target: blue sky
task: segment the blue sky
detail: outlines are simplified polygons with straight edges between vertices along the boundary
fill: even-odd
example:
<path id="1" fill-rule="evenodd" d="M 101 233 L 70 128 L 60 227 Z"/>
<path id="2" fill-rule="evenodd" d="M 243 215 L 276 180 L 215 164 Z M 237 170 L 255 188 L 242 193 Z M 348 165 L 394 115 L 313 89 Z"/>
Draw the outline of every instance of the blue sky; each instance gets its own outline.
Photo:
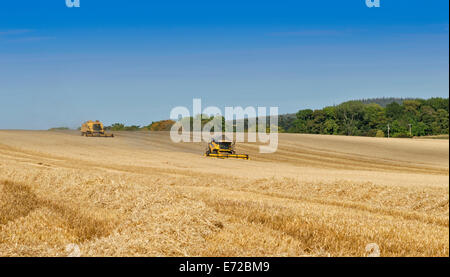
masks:
<path id="1" fill-rule="evenodd" d="M 81 8 L 67 8 L 64 0 L 22 1 L 3 1 L 0 6 L 0 129 L 45 129 L 57 126 L 77 127 L 87 119 L 99 119 L 108 124 L 119 122 L 129 124 L 146 125 L 153 121 L 169 118 L 170 109 L 176 106 L 192 106 L 192 98 L 201 98 L 204 106 L 278 106 L 280 113 L 294 112 L 303 108 L 320 108 L 352 99 L 379 97 L 448 97 L 449 85 L 449 1 L 381 0 L 381 8 L 367 8 L 364 0 L 272 1 L 230 1 L 169 1 L 81 0 Z"/>

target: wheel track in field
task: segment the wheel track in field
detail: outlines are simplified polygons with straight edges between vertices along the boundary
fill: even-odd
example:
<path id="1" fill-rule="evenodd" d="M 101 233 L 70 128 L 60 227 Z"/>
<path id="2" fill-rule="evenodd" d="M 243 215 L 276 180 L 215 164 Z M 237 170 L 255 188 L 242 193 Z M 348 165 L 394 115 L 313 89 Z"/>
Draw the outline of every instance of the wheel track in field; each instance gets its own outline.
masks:
<path id="1" fill-rule="evenodd" d="M 346 229 L 355 229 L 349 224 L 344 224 L 340 227 L 338 222 L 331 222 L 319 220 L 321 217 L 330 219 L 330 215 L 321 214 L 331 210 L 336 220 L 350 221 L 365 218 L 374 218 L 396 230 L 396 225 L 392 225 L 392 218 L 396 214 L 372 212 L 365 209 L 355 209 L 351 207 L 339 205 L 332 205 L 307 201 L 300 201 L 293 199 L 252 192 L 238 191 L 213 187 L 188 187 L 186 192 L 196 199 L 201 199 L 209 206 L 213 208 L 219 213 L 234 217 L 237 221 L 242 220 L 252 223 L 261 224 L 276 231 L 280 231 L 302 241 L 305 245 L 309 245 L 313 248 L 319 245 L 335 248 L 331 250 L 334 255 L 344 255 L 336 251 L 359 256 L 364 253 L 354 252 L 354 244 L 360 244 L 359 250 L 363 251 L 365 243 L 373 236 L 362 230 L 366 229 L 370 230 L 374 226 L 362 226 L 360 232 L 347 232 Z M 383 241 L 389 241 L 397 247 L 404 244 L 410 248 L 405 252 L 413 251 L 423 244 L 420 237 L 416 238 L 408 234 L 401 240 L 388 239 L 396 234 L 385 230 L 374 238 Z M 448 234 L 448 225 L 438 221 L 430 222 L 426 218 L 405 218 L 401 216 L 394 222 L 402 222 L 397 228 L 404 228 L 404 225 L 412 226 L 416 229 L 423 225 L 425 220 L 425 224 L 431 224 L 435 226 L 434 230 L 443 233 L 446 229 Z M 330 243 L 316 241 L 323 237 L 332 238 Z"/>
<path id="2" fill-rule="evenodd" d="M 384 159 L 372 158 L 350 154 L 337 152 L 329 153 L 331 151 L 299 149 L 300 148 L 293 149 L 283 145 L 278 147 L 276 155 L 272 157 L 266 156 L 263 154 L 254 154 L 258 160 L 269 162 L 281 162 L 308 167 L 314 167 L 334 169 L 359 170 L 374 171 L 402 172 L 441 175 L 449 175 L 448 168 L 440 168 L 424 164 L 420 166 L 411 165 L 406 162 Z M 250 149 L 257 146 L 250 147 L 246 145 L 243 149 Z"/>
<path id="3" fill-rule="evenodd" d="M 273 192 L 261 192 L 254 189 L 246 188 L 248 189 L 234 189 L 227 187 L 212 186 L 192 185 L 176 185 L 182 187 L 187 187 L 207 191 L 213 187 L 232 192 L 238 192 L 246 193 L 249 195 L 253 194 L 267 197 L 269 198 L 289 200 L 309 203 L 350 209 L 368 213 L 389 216 L 399 217 L 406 220 L 414 220 L 429 224 L 433 224 L 438 226 L 447 227 L 449 226 L 448 214 L 446 217 L 445 215 L 438 217 L 418 212 L 411 212 L 400 210 L 396 210 L 391 207 L 387 208 L 377 207 L 372 207 L 361 202 L 329 200 L 323 199 L 313 198 L 305 196 L 294 196 Z"/>

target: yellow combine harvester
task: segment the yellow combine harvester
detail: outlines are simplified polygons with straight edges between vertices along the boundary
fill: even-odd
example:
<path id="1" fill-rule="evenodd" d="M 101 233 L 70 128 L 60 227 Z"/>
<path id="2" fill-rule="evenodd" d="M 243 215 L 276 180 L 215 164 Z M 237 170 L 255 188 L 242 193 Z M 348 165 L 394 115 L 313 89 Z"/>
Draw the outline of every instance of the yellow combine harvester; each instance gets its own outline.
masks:
<path id="1" fill-rule="evenodd" d="M 249 160 L 249 155 L 247 154 L 236 154 L 234 149 L 234 145 L 236 145 L 230 140 L 226 139 L 226 138 L 227 137 L 223 136 L 218 138 L 214 138 L 208 143 L 206 151 L 205 156 L 209 157 L 224 158 L 233 158 Z"/>
<path id="2" fill-rule="evenodd" d="M 81 129 L 81 134 L 82 136 L 91 137 L 114 137 L 114 134 L 109 134 L 105 133 L 104 127 L 102 123 L 98 120 L 94 122 L 94 121 L 89 120 L 82 124 Z"/>

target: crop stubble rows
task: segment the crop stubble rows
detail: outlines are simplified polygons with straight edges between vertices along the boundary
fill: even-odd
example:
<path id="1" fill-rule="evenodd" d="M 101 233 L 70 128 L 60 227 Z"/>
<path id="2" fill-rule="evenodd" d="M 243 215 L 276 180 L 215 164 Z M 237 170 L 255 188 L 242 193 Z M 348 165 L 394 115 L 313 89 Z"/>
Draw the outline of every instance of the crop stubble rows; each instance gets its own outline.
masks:
<path id="1" fill-rule="evenodd" d="M 188 144 L 172 146 L 166 134 L 119 134 L 117 140 L 85 139 L 70 133 L 1 131 L 0 136 L 0 256 L 64 256 L 67 243 L 78 243 L 83 256 L 183 256 L 188 255 L 217 256 L 364 256 L 367 243 L 378 243 L 382 256 L 449 256 L 449 216 L 448 163 L 439 165 L 420 151 L 412 161 L 409 156 L 396 161 L 395 156 L 372 156 L 362 150 L 361 157 L 351 151 L 330 151 L 318 143 L 314 146 L 298 143 L 304 137 L 280 136 L 280 150 L 276 155 L 263 157 L 255 152 L 255 146 L 247 144 L 240 146 L 240 151 L 248 151 L 255 160 L 247 161 L 209 160 L 201 156 L 202 145 Z M 443 156 L 448 158 L 448 146 L 437 145 Z M 431 141 L 424 148 L 436 146 Z"/>

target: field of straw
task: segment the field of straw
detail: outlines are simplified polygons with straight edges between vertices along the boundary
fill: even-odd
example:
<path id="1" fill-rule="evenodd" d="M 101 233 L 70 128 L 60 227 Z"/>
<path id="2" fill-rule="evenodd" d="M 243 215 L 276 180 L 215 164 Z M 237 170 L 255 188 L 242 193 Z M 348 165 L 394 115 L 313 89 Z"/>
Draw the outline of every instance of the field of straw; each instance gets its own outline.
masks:
<path id="1" fill-rule="evenodd" d="M 225 160 L 202 157 L 205 143 L 172 143 L 166 132 L 118 132 L 115 138 L 85 138 L 75 131 L 0 131 L 0 256 L 69 256 L 77 248 L 80 256 L 366 256 L 376 251 L 382 256 L 449 256 L 449 140 L 396 139 L 288 134 L 280 134 L 278 151 L 273 154 L 259 154 L 257 144 L 237 144 L 237 152 L 250 154 L 251 160 Z M 372 250 L 367 251 L 365 246 L 377 244 Z"/>

